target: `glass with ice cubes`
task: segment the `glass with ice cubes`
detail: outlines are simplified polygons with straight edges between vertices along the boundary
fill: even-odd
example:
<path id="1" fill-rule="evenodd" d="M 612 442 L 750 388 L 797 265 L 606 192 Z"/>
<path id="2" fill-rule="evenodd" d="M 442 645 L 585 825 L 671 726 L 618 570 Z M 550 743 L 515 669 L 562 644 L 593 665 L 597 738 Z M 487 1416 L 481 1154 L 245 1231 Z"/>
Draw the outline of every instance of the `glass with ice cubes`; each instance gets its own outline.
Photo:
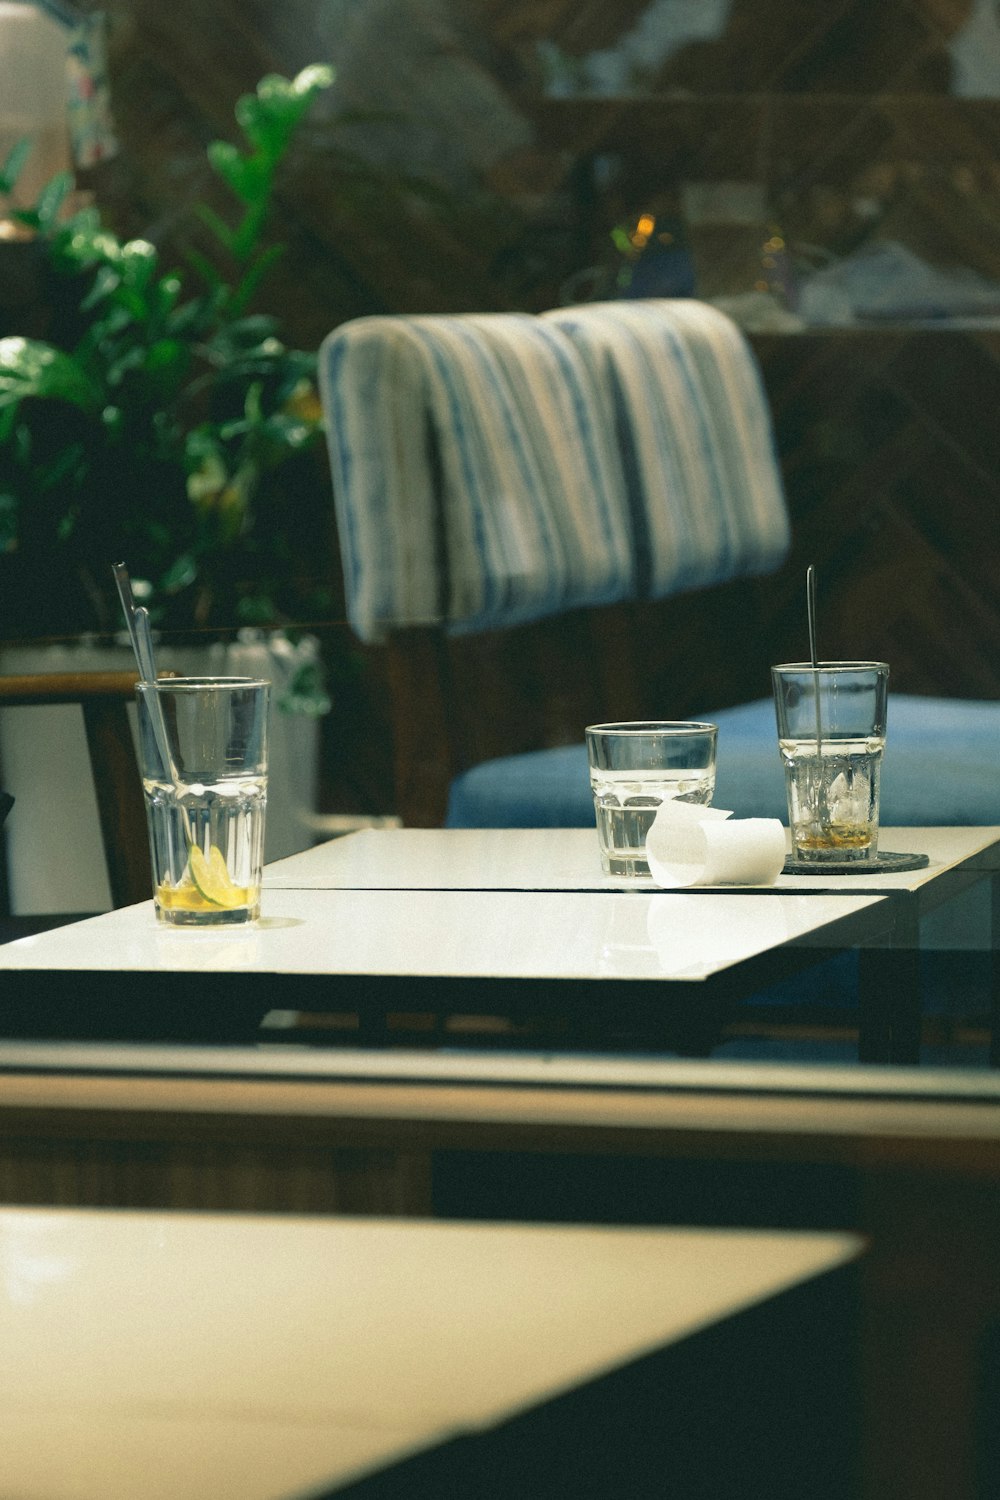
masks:
<path id="1" fill-rule="evenodd" d="M 771 668 L 779 744 L 785 774 L 793 857 L 801 861 L 819 863 L 872 861 L 877 856 L 881 767 L 886 737 L 888 665 L 881 662 L 841 661 L 783 664 Z"/>

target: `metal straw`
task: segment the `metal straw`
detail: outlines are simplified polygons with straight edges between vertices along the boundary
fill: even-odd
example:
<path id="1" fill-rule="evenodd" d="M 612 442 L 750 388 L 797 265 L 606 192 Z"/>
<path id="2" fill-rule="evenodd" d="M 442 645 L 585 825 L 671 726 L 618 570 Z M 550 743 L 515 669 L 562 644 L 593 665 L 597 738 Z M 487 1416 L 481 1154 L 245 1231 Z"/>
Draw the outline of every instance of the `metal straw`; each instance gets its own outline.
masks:
<path id="1" fill-rule="evenodd" d="M 140 671 L 144 681 L 155 682 L 158 676 L 156 666 L 151 627 L 148 611 L 142 606 L 135 610 L 135 627 L 139 653 Z"/>
<path id="2" fill-rule="evenodd" d="M 816 586 L 814 565 L 808 565 L 806 574 L 807 614 L 810 656 L 813 675 L 817 754 L 817 771 L 816 800 L 818 817 L 824 830 L 829 826 L 826 785 L 822 764 L 822 735 L 819 664 L 817 641 L 816 608 Z"/>
<path id="3" fill-rule="evenodd" d="M 136 616 L 137 612 L 129 575 L 124 562 L 111 565 L 121 602 L 126 623 L 140 676 L 143 681 L 156 680 L 147 676 L 147 666 L 143 659 L 143 651 L 140 642 Z"/>
<path id="4" fill-rule="evenodd" d="M 130 579 L 126 566 L 124 562 L 111 565 L 114 575 L 140 677 L 143 682 L 155 686 L 157 682 L 157 671 L 149 615 L 145 607 L 136 607 Z M 175 789 L 179 791 L 179 775 L 170 750 L 169 740 L 158 694 L 154 691 L 145 695 L 144 700 L 162 763 Z M 179 800 L 177 805 L 188 846 L 194 841 L 187 810 Z"/>
<path id="5" fill-rule="evenodd" d="M 809 565 L 807 569 L 806 581 L 807 585 L 807 610 L 809 642 L 811 661 L 814 671 L 818 669 L 818 660 L 816 622 L 816 594 L 815 571 L 814 565 Z"/>

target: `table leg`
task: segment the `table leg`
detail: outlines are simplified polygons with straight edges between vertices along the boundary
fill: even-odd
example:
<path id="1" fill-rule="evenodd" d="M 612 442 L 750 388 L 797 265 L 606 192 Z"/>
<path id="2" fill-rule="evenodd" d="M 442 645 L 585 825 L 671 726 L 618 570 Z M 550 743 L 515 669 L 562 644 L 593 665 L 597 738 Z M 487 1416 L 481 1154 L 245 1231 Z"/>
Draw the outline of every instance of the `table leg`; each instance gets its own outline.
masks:
<path id="1" fill-rule="evenodd" d="M 990 1040 L 989 1061 L 992 1068 L 1000 1068 L 1000 870 L 993 872 L 991 879 L 991 913 L 990 936 L 991 955 L 990 972 Z"/>
<path id="2" fill-rule="evenodd" d="M 866 1063 L 919 1064 L 920 1058 L 922 1003 L 918 920 L 915 905 L 904 899 L 894 900 L 894 921 L 888 946 L 861 948 L 859 955 L 859 1062 Z"/>

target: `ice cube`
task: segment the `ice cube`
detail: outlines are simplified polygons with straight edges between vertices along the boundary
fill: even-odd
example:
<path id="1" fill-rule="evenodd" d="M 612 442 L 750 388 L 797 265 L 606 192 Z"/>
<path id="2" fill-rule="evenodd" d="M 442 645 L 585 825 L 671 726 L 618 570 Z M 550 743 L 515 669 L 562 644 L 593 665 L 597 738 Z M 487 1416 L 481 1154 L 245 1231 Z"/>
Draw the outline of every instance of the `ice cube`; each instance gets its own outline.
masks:
<path id="1" fill-rule="evenodd" d="M 830 785 L 827 797 L 829 817 L 834 822 L 847 824 L 866 821 L 868 815 L 869 797 L 868 778 L 864 771 L 856 770 L 852 772 L 840 772 Z"/>

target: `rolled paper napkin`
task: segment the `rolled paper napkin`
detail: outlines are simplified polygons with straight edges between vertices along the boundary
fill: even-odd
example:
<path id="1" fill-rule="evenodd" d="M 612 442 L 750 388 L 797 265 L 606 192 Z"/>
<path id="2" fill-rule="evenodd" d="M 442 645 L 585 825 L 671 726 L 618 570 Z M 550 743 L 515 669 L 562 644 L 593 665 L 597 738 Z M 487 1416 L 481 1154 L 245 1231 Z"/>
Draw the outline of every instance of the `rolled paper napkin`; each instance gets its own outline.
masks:
<path id="1" fill-rule="evenodd" d="M 675 801 L 662 802 L 646 838 L 646 854 L 652 878 L 661 886 L 669 888 L 723 885 L 773 885 L 780 873 L 787 855 L 785 828 L 778 819 L 755 818 L 732 820 L 730 811 Z"/>

